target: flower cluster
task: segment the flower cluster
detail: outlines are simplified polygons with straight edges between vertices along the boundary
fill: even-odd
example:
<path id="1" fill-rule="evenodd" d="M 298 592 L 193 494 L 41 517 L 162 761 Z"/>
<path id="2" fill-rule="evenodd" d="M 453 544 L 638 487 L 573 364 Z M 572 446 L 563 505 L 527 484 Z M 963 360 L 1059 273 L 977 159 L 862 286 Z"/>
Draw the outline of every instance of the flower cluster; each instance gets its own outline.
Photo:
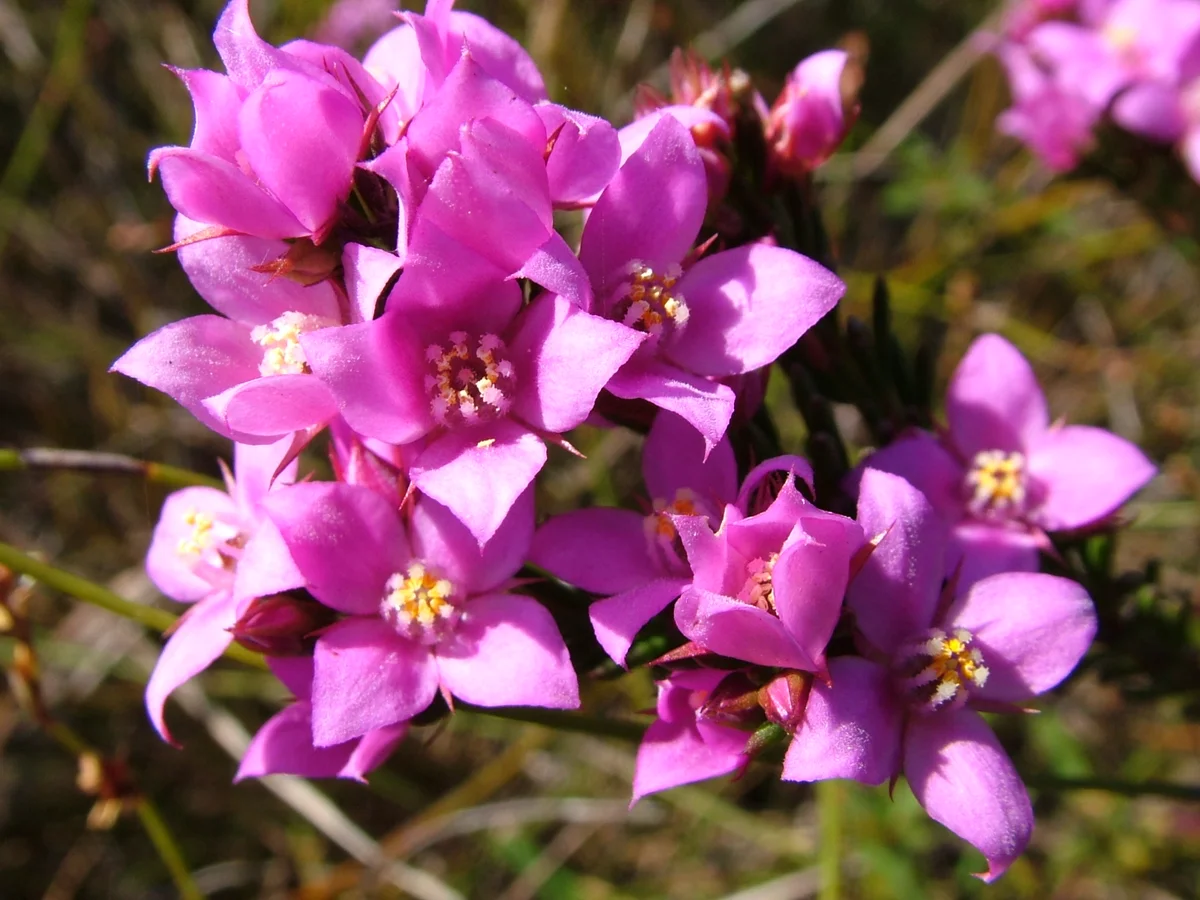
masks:
<path id="1" fill-rule="evenodd" d="M 1052 425 L 1027 363 L 1000 337 L 981 338 L 952 383 L 945 434 L 909 433 L 869 457 L 856 477 L 857 520 L 816 505 L 810 463 L 793 455 L 756 462 L 746 437 L 769 367 L 833 310 L 845 288 L 835 275 L 773 234 L 732 242 L 712 223 L 730 179 L 736 129 L 757 128 L 770 179 L 804 179 L 833 152 L 854 120 L 859 69 L 839 50 L 802 61 L 772 109 L 737 74 L 676 57 L 672 99 L 642 96 L 639 118 L 624 128 L 549 101 L 535 64 L 516 43 L 482 19 L 431 0 L 424 15 L 408 13 L 359 60 L 337 47 L 301 41 L 274 48 L 255 34 L 245 0 L 231 0 L 214 33 L 227 72 L 179 71 L 194 100 L 196 125 L 190 146 L 155 149 L 148 162 L 178 213 L 173 251 L 214 313 L 170 324 L 139 341 L 113 368 L 166 393 L 237 446 L 226 491 L 190 487 L 167 499 L 146 564 L 162 593 L 192 606 L 166 644 L 145 695 L 154 726 L 169 740 L 163 709 L 170 692 L 208 666 L 234 641 L 262 653 L 295 700 L 256 734 L 238 777 L 279 772 L 364 779 L 413 725 L 436 720 L 458 705 L 578 707 L 582 663 L 546 597 L 577 599 L 599 647 L 621 666 L 644 635 L 675 636 L 676 648 L 655 661 L 659 708 L 640 751 L 633 796 L 737 770 L 779 738 L 788 738 L 783 778 L 894 781 L 903 773 L 929 814 L 984 851 L 994 878 L 1023 850 L 1033 824 L 1025 788 L 978 711 L 1007 712 L 1059 683 L 1085 654 L 1096 626 L 1090 600 L 1076 582 L 1035 572 L 1048 532 L 1097 525 L 1154 472 L 1139 451 L 1099 429 Z M 539 521 L 534 485 L 551 445 L 574 451 L 565 434 L 582 424 L 644 423 L 644 508 L 583 508 Z M 304 448 L 327 445 L 333 479 L 298 477 Z M 573 211 L 584 223 L 576 246 L 556 230 L 555 219 Z"/>
<path id="2" fill-rule="evenodd" d="M 1105 117 L 1127 131 L 1156 143 L 1174 144 L 1193 178 L 1200 181 L 1200 3 L 1195 0 L 1022 0 L 1012 8 L 996 52 L 1007 72 L 1014 104 L 998 121 L 1000 129 L 1026 143 L 1049 167 L 1060 172 L 1072 168 L 1091 145 L 1094 130 Z"/>

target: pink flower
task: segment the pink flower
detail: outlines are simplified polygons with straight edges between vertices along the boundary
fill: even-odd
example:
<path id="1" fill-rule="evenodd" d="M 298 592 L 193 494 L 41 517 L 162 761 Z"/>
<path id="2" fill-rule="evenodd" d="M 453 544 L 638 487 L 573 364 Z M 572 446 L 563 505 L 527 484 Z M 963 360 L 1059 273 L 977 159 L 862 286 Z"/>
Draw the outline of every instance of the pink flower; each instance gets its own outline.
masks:
<path id="1" fill-rule="evenodd" d="M 226 650 L 233 638 L 230 630 L 255 598 L 304 586 L 302 577 L 292 563 L 276 529 L 263 519 L 261 506 L 271 488 L 292 483 L 296 466 L 289 466 L 275 479 L 275 474 L 291 443 L 284 441 L 271 446 L 235 446 L 235 480 L 229 479 L 228 493 L 205 487 L 186 488 L 170 495 L 163 506 L 146 558 L 147 573 L 154 585 L 171 599 L 193 604 L 171 633 L 146 686 L 146 706 L 152 722 L 163 739 L 171 740 L 164 718 L 165 699 L 179 686 L 208 667 Z"/>
<path id="2" fill-rule="evenodd" d="M 724 434 L 734 409 L 734 390 L 711 379 L 768 366 L 836 303 L 844 291 L 842 282 L 818 264 L 792 251 L 756 243 L 710 255 L 684 269 L 682 265 L 697 237 L 706 212 L 707 192 L 705 170 L 688 131 L 671 116 L 661 116 L 644 142 L 623 165 L 592 209 L 583 233 L 579 258 L 592 283 L 595 312 L 646 338 L 640 349 L 607 384 L 608 391 L 622 399 L 641 399 L 681 416 L 699 430 L 710 450 Z"/>
<path id="3" fill-rule="evenodd" d="M 273 672 L 297 698 L 264 724 L 255 735 L 246 750 L 234 780 L 277 774 L 291 774 L 309 778 L 341 777 L 365 782 L 367 773 L 382 764 L 407 732 L 408 722 L 402 722 L 369 731 L 360 737 L 327 747 L 316 747 L 313 742 L 311 690 L 314 666 L 311 658 L 274 658 L 269 661 Z"/>
<path id="4" fill-rule="evenodd" d="M 1057 172 L 1065 172 L 1075 167 L 1083 153 L 1087 152 L 1093 144 L 1093 130 L 1103 111 L 1084 97 L 1065 88 L 1036 63 L 1024 46 L 1013 43 L 1003 43 L 995 50 L 1007 72 L 1014 105 L 997 118 L 997 129 L 1021 141 L 1049 168 Z"/>
<path id="5" fill-rule="evenodd" d="M 696 430 L 672 413 L 659 411 L 643 446 L 642 464 L 644 479 L 652 510 L 646 515 L 625 509 L 599 508 L 576 510 L 550 519 L 535 534 L 529 561 L 583 590 L 606 596 L 588 609 L 598 641 L 613 660 L 622 665 L 637 631 L 669 604 L 690 581 L 691 573 L 672 518 L 677 515 L 699 515 L 717 526 L 721 509 L 737 496 L 737 467 L 730 444 L 723 438 L 705 458 L 705 445 Z"/>
<path id="6" fill-rule="evenodd" d="M 766 125 L 767 137 L 775 164 L 782 172 L 797 177 L 813 170 L 826 161 L 839 146 L 856 119 L 858 111 L 857 95 L 862 76 L 861 66 L 853 62 L 844 50 L 826 50 L 813 55 L 800 62 L 788 76 L 783 90 L 769 114 Z"/>
<path id="7" fill-rule="evenodd" d="M 1054 21 L 1044 23 L 1031 31 L 1024 40 L 1031 53 L 1052 70 L 1055 83 L 1067 92 L 1084 98 L 1098 111 L 1103 111 L 1122 88 L 1144 81 L 1176 82 L 1180 65 L 1200 32 L 1200 5 L 1190 0 L 1116 0 L 1101 6 L 1093 4 L 1082 11 L 1086 13 L 1083 24 Z"/>
<path id="8" fill-rule="evenodd" d="M 300 484 L 272 495 L 265 504 L 315 598 L 346 616 L 322 632 L 316 643 L 312 696 L 313 747 L 322 748 L 341 744 L 407 720 L 427 708 L 439 692 L 481 706 L 530 705 L 569 709 L 578 705 L 578 683 L 562 639 L 550 614 L 533 599 L 508 592 L 506 586 L 523 561 L 532 532 L 532 495 L 528 491 L 482 548 L 448 509 L 423 497 L 416 502 L 407 525 L 389 501 L 369 489 L 348 484 Z"/>
<path id="9" fill-rule="evenodd" d="M 716 686 L 730 673 L 716 670 L 678 671 L 658 684 L 657 717 L 647 730 L 638 750 L 633 786 L 633 802 L 654 792 L 731 773 L 744 767 L 750 760 L 745 750 L 749 736 L 747 732 L 704 716 L 700 711 Z"/>
<path id="10" fill-rule="evenodd" d="M 1039 548 L 1046 545 L 1045 532 L 1067 531 L 1088 527 L 1107 517 L 1154 476 L 1156 468 L 1135 445 L 1107 431 L 1092 427 L 1051 424 L 1044 396 L 1029 365 L 1016 348 L 998 335 L 983 335 L 972 344 L 951 379 L 946 398 L 947 432 L 939 437 L 923 432 L 912 432 L 869 456 L 864 465 L 902 476 L 922 491 L 952 530 L 952 551 L 946 560 L 952 572 L 961 565 L 960 577 L 963 588 L 986 575 L 1007 571 L 1037 571 Z"/>
<path id="11" fill-rule="evenodd" d="M 368 135 L 364 134 L 370 108 L 383 101 L 387 93 L 355 60 L 339 48 L 301 42 L 280 50 L 260 40 L 249 18 L 247 0 L 232 0 L 217 23 L 214 39 L 229 75 L 200 70 L 179 73 L 193 97 L 197 120 L 191 146 L 157 148 L 148 159 L 151 174 L 158 172 L 174 208 L 191 220 L 231 231 L 270 239 L 309 237 L 319 245 L 334 226 L 339 205 L 349 195 L 355 168 Z"/>
<path id="12" fill-rule="evenodd" d="M 295 432 L 320 428 L 337 413 L 337 402 L 328 388 L 312 375 L 299 338 L 311 332 L 369 320 L 373 316 L 376 296 L 384 284 L 359 288 L 362 281 L 350 281 L 356 303 L 327 281 L 308 286 L 263 272 L 259 264 L 285 254 L 286 243 L 249 236 L 224 236 L 180 247 L 180 259 L 194 286 L 221 315 L 196 316 L 164 326 L 138 342 L 113 364 L 112 369 L 168 394 L 214 431 L 243 443 L 268 443 Z M 351 244 L 347 249 L 346 261 L 353 262 L 381 252 Z M 180 216 L 175 231 L 180 240 L 196 232 L 201 226 Z"/>
<path id="13" fill-rule="evenodd" d="M 676 603 L 675 620 L 684 635 L 709 652 L 762 666 L 819 673 L 825 670 L 825 648 L 839 618 L 853 558 L 864 542 L 862 529 L 851 519 L 819 509 L 801 496 L 790 477 L 765 511 L 746 517 L 738 506 L 726 505 L 721 526 L 714 534 L 705 517 L 674 517 L 694 577 Z"/>
<path id="14" fill-rule="evenodd" d="M 1074 581 L 1043 574 L 1003 574 L 984 579 L 946 605 L 940 601 L 946 547 L 938 514 L 920 492 L 898 477 L 868 469 L 863 478 L 858 520 L 867 534 L 884 536 L 849 588 L 846 605 L 855 618 L 863 657 L 845 656 L 829 660 L 829 682 L 814 681 L 803 718 L 785 757 L 783 779 L 801 782 L 844 777 L 875 785 L 904 773 L 915 795 L 930 816 L 979 849 L 988 860 L 987 882 L 999 877 L 1027 845 L 1033 826 L 1032 810 L 1020 777 L 978 710 L 1009 710 L 1058 684 L 1083 657 L 1096 631 L 1095 613 L 1087 593 Z"/>
<path id="15" fill-rule="evenodd" d="M 455 512 L 481 543 L 488 540 L 547 459 L 543 437 L 554 438 L 584 421 L 605 383 L 636 349 L 645 336 L 580 310 L 560 296 L 544 294 L 523 307 L 520 287 L 479 256 L 442 234 L 439 246 L 406 268 L 388 302 L 388 312 L 377 321 L 302 335 L 301 344 L 315 373 L 334 391 L 346 421 L 362 435 L 405 446 L 411 484 Z"/>

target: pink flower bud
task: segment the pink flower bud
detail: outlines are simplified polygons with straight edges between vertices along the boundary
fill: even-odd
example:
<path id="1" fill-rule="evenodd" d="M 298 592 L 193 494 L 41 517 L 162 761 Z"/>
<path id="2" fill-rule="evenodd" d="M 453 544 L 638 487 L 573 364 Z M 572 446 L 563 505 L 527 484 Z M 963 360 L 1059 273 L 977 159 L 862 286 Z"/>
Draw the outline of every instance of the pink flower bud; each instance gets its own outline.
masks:
<path id="1" fill-rule="evenodd" d="M 793 177 L 800 177 L 825 162 L 841 143 L 858 114 L 858 92 L 863 79 L 863 68 L 844 51 L 827 49 L 802 61 L 788 77 L 784 88 L 767 118 L 767 136 L 775 164 L 780 171 Z"/>

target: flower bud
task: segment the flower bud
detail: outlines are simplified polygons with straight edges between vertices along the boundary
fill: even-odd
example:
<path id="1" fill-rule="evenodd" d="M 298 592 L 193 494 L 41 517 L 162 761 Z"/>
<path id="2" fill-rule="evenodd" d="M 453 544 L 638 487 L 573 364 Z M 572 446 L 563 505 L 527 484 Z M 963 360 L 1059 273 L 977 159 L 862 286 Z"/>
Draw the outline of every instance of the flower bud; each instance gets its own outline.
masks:
<path id="1" fill-rule="evenodd" d="M 757 699 L 769 721 L 781 727 L 789 734 L 794 732 L 803 718 L 814 677 L 811 673 L 795 671 L 791 671 L 777 677 L 758 691 Z"/>
<path id="2" fill-rule="evenodd" d="M 292 594 L 276 594 L 254 599 L 241 617 L 229 630 L 237 642 L 248 649 L 269 656 L 301 656 L 311 652 L 313 634 L 334 622 L 337 614 L 313 600 Z"/>
<path id="3" fill-rule="evenodd" d="M 759 687 L 744 672 L 734 672 L 725 677 L 709 694 L 704 703 L 697 710 L 697 716 L 725 725 L 743 728 L 755 728 L 763 723 L 763 712 L 759 704 Z"/>
<path id="4" fill-rule="evenodd" d="M 842 142 L 858 115 L 858 94 L 863 78 L 863 68 L 844 51 L 827 49 L 802 61 L 789 75 L 784 88 L 768 116 L 767 137 L 776 169 L 792 177 L 801 177 L 825 162 Z"/>

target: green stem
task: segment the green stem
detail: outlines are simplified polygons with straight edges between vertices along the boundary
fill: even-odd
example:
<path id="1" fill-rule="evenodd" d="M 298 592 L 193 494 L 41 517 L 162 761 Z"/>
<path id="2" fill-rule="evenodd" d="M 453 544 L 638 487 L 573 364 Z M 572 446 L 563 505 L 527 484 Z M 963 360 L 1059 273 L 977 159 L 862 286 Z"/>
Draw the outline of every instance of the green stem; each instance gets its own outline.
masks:
<path id="1" fill-rule="evenodd" d="M 174 626 L 178 617 L 164 610 L 131 602 L 105 587 L 36 559 L 7 544 L 0 542 L 0 564 L 20 574 L 26 575 L 46 586 L 82 601 L 114 613 L 156 631 L 165 632 Z M 224 655 L 260 669 L 266 667 L 262 657 L 235 643 L 227 648 Z"/>
<path id="2" fill-rule="evenodd" d="M 202 900 L 203 894 L 193 879 L 178 845 L 156 807 L 149 798 L 143 796 L 138 802 L 137 810 L 140 819 L 161 860 L 170 873 L 181 898 L 185 900 Z"/>
<path id="3" fill-rule="evenodd" d="M 845 802 L 845 784 L 836 780 L 818 782 L 815 786 L 819 820 L 820 838 L 818 853 L 818 864 L 821 877 L 820 884 L 819 900 L 839 900 L 841 884 L 842 809 Z"/>
<path id="4" fill-rule="evenodd" d="M 201 486 L 224 490 L 225 484 L 218 479 L 185 469 L 161 463 L 144 461 L 125 455 L 92 451 L 49 448 L 31 448 L 26 450 L 0 449 L 0 471 L 18 471 L 35 469 L 107 472 L 138 475 L 151 482 L 173 488 Z"/>
<path id="5" fill-rule="evenodd" d="M 640 742 L 647 727 L 636 722 L 620 719 L 602 719 L 560 710 L 530 707 L 485 708 L 458 702 L 456 708 L 480 715 L 538 725 L 556 730 L 616 738 L 631 742 Z"/>

